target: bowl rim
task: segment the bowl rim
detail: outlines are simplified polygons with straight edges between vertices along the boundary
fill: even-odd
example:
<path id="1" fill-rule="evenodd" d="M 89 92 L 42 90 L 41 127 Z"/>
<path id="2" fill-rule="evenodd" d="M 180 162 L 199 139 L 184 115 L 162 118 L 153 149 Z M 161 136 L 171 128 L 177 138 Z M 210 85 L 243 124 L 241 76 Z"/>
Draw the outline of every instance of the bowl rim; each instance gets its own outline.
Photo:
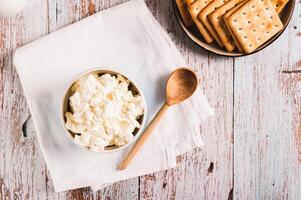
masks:
<path id="1" fill-rule="evenodd" d="M 140 136 L 144 130 L 146 124 L 147 118 L 147 106 L 145 97 L 140 87 L 133 81 L 126 76 L 121 73 L 117 71 L 99 67 L 95 67 L 84 71 L 78 74 L 73 78 L 69 82 L 67 86 L 64 91 L 64 95 L 62 101 L 61 100 L 60 112 L 61 124 L 63 127 L 65 133 L 72 142 L 72 143 L 81 148 L 84 149 L 89 152 L 99 154 L 105 154 L 117 152 L 122 150 L 132 145 Z M 74 141 L 74 138 L 71 133 L 65 126 L 65 117 L 64 108 L 65 102 L 70 98 L 66 98 L 69 91 L 72 87 L 75 82 L 81 77 L 90 73 L 101 73 L 118 74 L 129 80 L 132 85 L 137 89 L 139 94 L 142 98 L 142 99 L 144 106 L 144 112 L 143 117 L 140 128 L 139 129 L 136 134 L 135 134 L 133 139 L 124 145 L 113 149 L 105 150 L 98 152 L 90 150 L 88 147 L 82 146 L 78 144 Z"/>
<path id="2" fill-rule="evenodd" d="M 238 57 L 242 57 L 251 55 L 257 53 L 262 50 L 271 45 L 274 41 L 278 39 L 286 29 L 290 23 L 292 17 L 295 10 L 295 8 L 296 0 L 289 1 L 288 3 L 292 2 L 292 10 L 289 14 L 287 22 L 283 27 L 281 31 L 280 31 L 269 40 L 254 51 L 250 53 L 237 53 L 235 54 L 231 52 L 226 52 L 226 50 L 223 52 L 214 51 L 199 43 L 199 41 L 203 43 L 206 43 L 202 41 L 190 31 L 189 30 L 184 23 L 182 18 L 179 13 L 175 0 L 173 0 L 173 9 L 176 16 L 176 20 L 179 24 L 181 28 L 189 39 L 192 40 L 194 44 L 208 52 L 212 53 L 216 55 L 227 57 L 234 57 L 232 58 Z M 195 37 L 198 39 L 194 39 L 191 35 Z"/>

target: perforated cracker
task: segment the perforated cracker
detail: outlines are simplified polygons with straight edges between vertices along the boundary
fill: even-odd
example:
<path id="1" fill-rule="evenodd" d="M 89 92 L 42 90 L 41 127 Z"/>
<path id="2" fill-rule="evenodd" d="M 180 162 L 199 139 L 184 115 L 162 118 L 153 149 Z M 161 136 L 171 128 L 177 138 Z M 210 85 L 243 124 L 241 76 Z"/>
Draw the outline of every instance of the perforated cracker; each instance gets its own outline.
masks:
<path id="1" fill-rule="evenodd" d="M 283 25 L 279 17 L 270 1 L 271 0 L 250 0 L 243 5 L 230 16 L 226 19 L 228 24 L 230 28 L 236 36 L 246 53 L 250 53 L 270 39 L 282 29 Z"/>
<path id="2" fill-rule="evenodd" d="M 176 3 L 181 15 L 185 25 L 189 27 L 189 26 L 193 25 L 193 22 L 190 14 L 187 7 L 185 2 L 183 1 L 185 0 L 176 0 Z"/>
<path id="3" fill-rule="evenodd" d="M 223 44 L 221 40 L 217 34 L 215 30 L 211 24 L 209 20 L 208 15 L 210 14 L 221 6 L 225 4 L 228 0 L 215 0 L 211 2 L 206 8 L 201 11 L 198 17 L 209 31 L 211 34 L 215 39 L 219 45 L 219 46 L 223 47 Z"/>
<path id="4" fill-rule="evenodd" d="M 198 18 L 199 13 L 213 0 L 197 0 L 188 6 L 188 9 L 191 15 L 193 20 L 202 36 L 203 36 L 206 42 L 209 43 L 213 42 L 213 39 L 211 35 Z"/>
<path id="5" fill-rule="evenodd" d="M 228 11 L 235 7 L 236 6 L 244 0 L 230 0 L 222 6 L 209 15 L 209 18 L 211 22 L 223 44 L 227 50 L 227 51 L 232 52 L 236 47 L 235 43 L 223 19 L 223 15 Z"/>
<path id="6" fill-rule="evenodd" d="M 231 15 L 244 4 L 249 0 L 246 0 L 242 2 L 241 3 L 230 10 L 225 14 L 224 13 L 223 19 L 226 26 L 229 32 L 232 37 L 232 40 L 233 38 L 235 44 L 239 51 L 240 52 L 244 52 L 244 50 L 239 41 L 233 32 L 228 25 L 226 20 L 224 19 L 226 19 Z"/>

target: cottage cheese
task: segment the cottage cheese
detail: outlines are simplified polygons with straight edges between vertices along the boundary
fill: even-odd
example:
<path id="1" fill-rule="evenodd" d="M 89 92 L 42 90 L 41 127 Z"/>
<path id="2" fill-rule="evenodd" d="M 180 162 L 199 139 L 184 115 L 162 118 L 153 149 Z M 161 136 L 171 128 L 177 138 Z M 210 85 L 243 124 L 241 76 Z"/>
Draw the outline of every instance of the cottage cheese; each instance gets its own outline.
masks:
<path id="1" fill-rule="evenodd" d="M 112 145 L 121 146 L 133 139 L 133 131 L 137 128 L 141 128 L 138 120 L 144 112 L 144 106 L 142 97 L 139 95 L 134 96 L 129 89 L 129 81 L 119 75 L 116 77 L 109 74 L 105 74 L 99 77 L 97 74 L 89 74 L 79 79 L 71 89 L 73 93 L 69 100 L 71 112 L 65 113 L 66 121 L 66 128 L 76 134 L 73 140 L 78 144 L 87 147 L 94 151 L 98 152 L 103 151 L 105 147 Z"/>

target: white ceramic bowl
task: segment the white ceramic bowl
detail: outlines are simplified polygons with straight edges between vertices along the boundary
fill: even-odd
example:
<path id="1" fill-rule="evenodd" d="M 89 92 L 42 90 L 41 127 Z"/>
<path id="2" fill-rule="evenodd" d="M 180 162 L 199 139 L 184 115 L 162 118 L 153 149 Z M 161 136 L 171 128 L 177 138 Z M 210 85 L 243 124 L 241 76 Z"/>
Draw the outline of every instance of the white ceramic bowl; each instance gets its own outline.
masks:
<path id="1" fill-rule="evenodd" d="M 129 146 L 139 137 L 143 130 L 146 122 L 147 110 L 147 108 L 145 98 L 140 88 L 131 80 L 122 74 L 118 72 L 109 70 L 105 70 L 100 68 L 96 68 L 89 70 L 82 73 L 78 75 L 72 80 L 67 89 L 64 96 L 61 108 L 61 119 L 65 132 L 74 143 L 75 144 L 91 152 L 100 153 L 109 153 L 119 151 Z M 72 93 L 71 89 L 74 83 L 81 77 L 91 73 L 95 73 L 101 75 L 107 73 L 113 75 L 121 75 L 125 78 L 130 81 L 130 85 L 129 88 L 133 93 L 135 95 L 139 94 L 142 98 L 145 106 L 144 109 L 144 114 L 140 117 L 139 122 L 142 126 L 138 129 L 135 129 L 133 133 L 134 137 L 131 141 L 126 144 L 122 146 L 112 146 L 106 147 L 104 151 L 98 152 L 93 151 L 86 147 L 79 145 L 78 144 L 74 142 L 74 139 L 75 133 L 73 133 L 65 127 L 66 120 L 65 115 L 65 114 L 68 110 L 70 113 L 69 99 L 71 95 L 72 97 Z"/>

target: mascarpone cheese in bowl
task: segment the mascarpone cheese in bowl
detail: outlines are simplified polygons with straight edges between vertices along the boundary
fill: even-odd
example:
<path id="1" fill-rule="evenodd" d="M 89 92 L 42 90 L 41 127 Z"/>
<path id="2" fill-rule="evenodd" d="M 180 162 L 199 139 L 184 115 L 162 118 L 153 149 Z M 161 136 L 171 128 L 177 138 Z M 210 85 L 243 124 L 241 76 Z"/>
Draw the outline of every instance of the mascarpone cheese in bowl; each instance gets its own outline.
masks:
<path id="1" fill-rule="evenodd" d="M 146 116 L 146 108 L 145 99 L 141 91 L 138 86 L 124 76 L 117 72 L 105 70 L 99 70 L 95 69 L 84 73 L 76 77 L 69 87 L 63 100 L 62 113 L 63 125 L 67 133 L 76 144 L 91 151 L 104 153 L 120 150 L 131 144 L 140 134 L 145 124 Z"/>

